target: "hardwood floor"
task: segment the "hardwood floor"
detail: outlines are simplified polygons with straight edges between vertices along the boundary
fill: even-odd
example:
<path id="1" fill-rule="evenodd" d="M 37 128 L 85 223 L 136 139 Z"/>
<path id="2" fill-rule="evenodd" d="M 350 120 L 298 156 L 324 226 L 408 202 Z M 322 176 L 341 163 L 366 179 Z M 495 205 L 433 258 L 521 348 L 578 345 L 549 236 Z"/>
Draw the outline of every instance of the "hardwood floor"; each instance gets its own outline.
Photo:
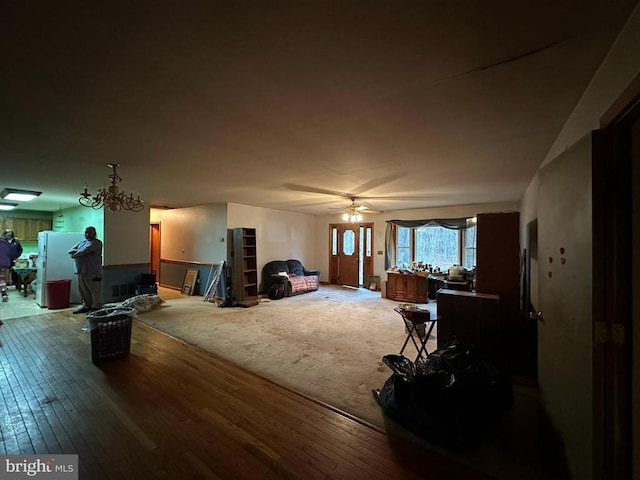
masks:
<path id="1" fill-rule="evenodd" d="M 92 365 L 90 334 L 80 332 L 85 319 L 65 312 L 5 320 L 0 330 L 1 454 L 77 453 L 79 457 L 79 479 L 194 479 L 198 478 L 403 479 L 480 479 L 486 476 L 399 438 L 389 436 L 312 400 L 281 387 L 199 349 L 181 342 L 134 321 L 130 356 L 97 365 Z"/>

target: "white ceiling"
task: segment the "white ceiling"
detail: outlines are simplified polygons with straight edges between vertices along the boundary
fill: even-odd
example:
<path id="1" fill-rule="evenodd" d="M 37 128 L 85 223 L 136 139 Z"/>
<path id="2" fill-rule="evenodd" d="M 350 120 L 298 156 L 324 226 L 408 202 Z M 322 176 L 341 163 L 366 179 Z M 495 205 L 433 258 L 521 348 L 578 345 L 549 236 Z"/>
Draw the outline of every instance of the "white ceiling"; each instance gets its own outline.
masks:
<path id="1" fill-rule="evenodd" d="M 637 0 L 557 0 L 525 2 L 501 1 L 267 1 L 239 2 L 139 2 L 68 2 L 4 1 L 0 8 L 0 164 L 0 186 L 43 190 L 41 198 L 19 208 L 53 211 L 75 205 L 85 182 L 92 193 L 107 181 L 107 163 L 120 163 L 121 186 L 138 190 L 150 205 L 178 207 L 226 201 L 322 215 L 347 204 L 350 194 L 371 208 L 387 211 L 412 208 L 519 200 Z"/>

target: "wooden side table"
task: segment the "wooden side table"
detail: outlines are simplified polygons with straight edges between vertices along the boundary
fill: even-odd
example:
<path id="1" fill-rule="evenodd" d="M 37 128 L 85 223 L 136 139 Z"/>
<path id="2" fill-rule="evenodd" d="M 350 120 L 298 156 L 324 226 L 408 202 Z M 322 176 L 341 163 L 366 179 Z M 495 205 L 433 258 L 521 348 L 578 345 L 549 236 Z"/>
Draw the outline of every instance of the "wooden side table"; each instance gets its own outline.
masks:
<path id="1" fill-rule="evenodd" d="M 436 319 L 431 319 L 430 313 L 427 309 L 409 305 L 405 306 L 399 305 L 393 309 L 401 315 L 408 330 L 408 334 L 400 351 L 399 354 L 402 355 L 410 339 L 417 350 L 417 354 L 414 363 L 421 359 L 423 355 L 428 358 L 429 354 L 425 347 L 436 323 Z M 430 323 L 428 330 L 423 337 L 420 334 L 418 327 L 426 324 Z"/>
<path id="2" fill-rule="evenodd" d="M 14 267 L 13 269 L 18 275 L 20 279 L 17 288 L 20 293 L 24 288 L 24 297 L 27 297 L 28 293 L 28 286 L 36 277 L 37 268 L 33 267 L 18 268 Z"/>

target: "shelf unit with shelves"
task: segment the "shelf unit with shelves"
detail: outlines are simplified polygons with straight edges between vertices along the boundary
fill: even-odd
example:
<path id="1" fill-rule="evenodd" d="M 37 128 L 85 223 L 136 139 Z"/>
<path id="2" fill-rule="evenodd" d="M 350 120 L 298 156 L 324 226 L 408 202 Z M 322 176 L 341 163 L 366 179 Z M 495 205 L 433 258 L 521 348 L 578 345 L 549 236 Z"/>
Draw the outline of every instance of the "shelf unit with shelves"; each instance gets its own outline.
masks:
<path id="1" fill-rule="evenodd" d="M 258 282 L 256 228 L 251 228 L 240 227 L 233 229 L 233 240 L 234 244 L 233 255 L 233 284 L 235 300 L 238 301 L 255 300 L 258 296 Z"/>

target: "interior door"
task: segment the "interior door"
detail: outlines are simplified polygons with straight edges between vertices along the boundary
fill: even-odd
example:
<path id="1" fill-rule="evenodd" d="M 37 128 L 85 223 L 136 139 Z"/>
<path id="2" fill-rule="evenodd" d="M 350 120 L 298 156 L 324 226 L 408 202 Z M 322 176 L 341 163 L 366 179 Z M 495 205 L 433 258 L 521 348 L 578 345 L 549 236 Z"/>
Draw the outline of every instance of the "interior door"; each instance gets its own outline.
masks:
<path id="1" fill-rule="evenodd" d="M 592 465 L 593 429 L 592 413 L 593 397 L 592 339 L 593 335 L 593 266 L 592 183 L 598 180 L 591 175 L 593 142 L 589 134 L 540 170 L 538 200 L 538 297 L 541 315 L 538 327 L 538 375 L 542 401 L 554 429 L 564 440 L 567 461 L 573 478 L 591 478 Z"/>
<path id="2" fill-rule="evenodd" d="M 159 282 L 160 280 L 160 223 L 154 223 L 150 225 L 150 260 L 151 272 L 156 272 L 156 281 Z"/>

